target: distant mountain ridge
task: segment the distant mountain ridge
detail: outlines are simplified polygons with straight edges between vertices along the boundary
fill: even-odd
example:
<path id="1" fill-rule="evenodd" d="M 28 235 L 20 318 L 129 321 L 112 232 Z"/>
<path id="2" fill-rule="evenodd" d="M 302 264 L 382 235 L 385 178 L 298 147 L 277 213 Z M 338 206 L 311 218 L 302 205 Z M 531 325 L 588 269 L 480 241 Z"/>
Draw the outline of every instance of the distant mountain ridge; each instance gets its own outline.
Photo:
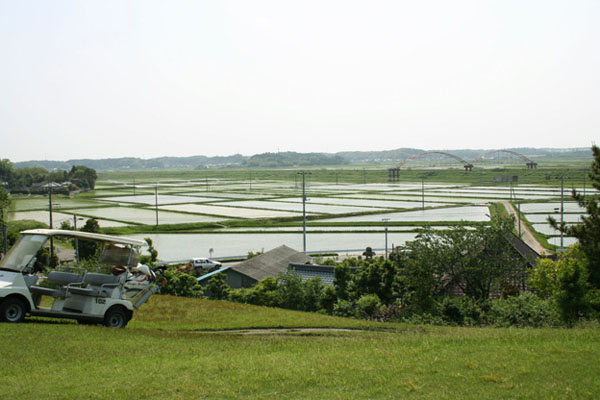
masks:
<path id="1" fill-rule="evenodd" d="M 13 163 L 15 168 L 41 167 L 50 170 L 70 170 L 73 166 L 82 165 L 100 171 L 124 170 L 163 169 L 243 168 L 267 168 L 305 166 L 325 166 L 342 165 L 356 163 L 388 163 L 401 162 L 412 155 L 427 151 L 422 149 L 400 148 L 399 149 L 380 151 L 354 151 L 331 153 L 321 153 L 317 152 L 309 153 L 284 152 L 278 153 L 263 153 L 250 156 L 244 156 L 240 154 L 210 157 L 201 155 L 186 157 L 162 157 L 146 159 L 132 157 L 97 159 L 76 159 L 65 161 L 49 161 L 41 160 L 18 162 Z M 537 159 L 547 157 L 566 159 L 592 158 L 591 148 L 566 148 L 562 149 L 544 148 L 512 148 L 502 150 L 511 150 L 530 158 Z M 484 153 L 493 149 L 484 150 L 465 149 L 461 150 L 427 150 L 431 151 L 441 151 L 449 153 L 466 160 L 471 160 Z"/>

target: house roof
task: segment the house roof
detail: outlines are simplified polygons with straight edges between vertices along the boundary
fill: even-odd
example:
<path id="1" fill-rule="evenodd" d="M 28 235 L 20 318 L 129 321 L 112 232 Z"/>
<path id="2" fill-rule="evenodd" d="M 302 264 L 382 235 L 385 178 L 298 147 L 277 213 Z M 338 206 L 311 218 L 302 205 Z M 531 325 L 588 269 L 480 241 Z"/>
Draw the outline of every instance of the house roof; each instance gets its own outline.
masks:
<path id="1" fill-rule="evenodd" d="M 310 257 L 289 247 L 283 245 L 269 251 L 232 266 L 231 269 L 258 281 L 270 276 L 278 276 L 281 272 L 285 273 L 289 264 L 295 263 L 302 264 L 312 261 Z"/>
<path id="2" fill-rule="evenodd" d="M 507 240 L 521 256 L 532 266 L 536 265 L 539 258 L 543 258 L 543 256 L 539 254 L 531 247 L 524 241 L 516 235 L 511 232 L 506 238 Z"/>
<path id="3" fill-rule="evenodd" d="M 288 267 L 288 271 L 294 270 L 300 277 L 304 281 L 317 277 L 321 278 L 322 284 L 329 286 L 333 286 L 334 278 L 334 271 L 335 267 L 327 265 L 305 264 L 290 264 Z M 357 267 L 351 267 L 351 273 L 355 274 L 361 268 Z"/>

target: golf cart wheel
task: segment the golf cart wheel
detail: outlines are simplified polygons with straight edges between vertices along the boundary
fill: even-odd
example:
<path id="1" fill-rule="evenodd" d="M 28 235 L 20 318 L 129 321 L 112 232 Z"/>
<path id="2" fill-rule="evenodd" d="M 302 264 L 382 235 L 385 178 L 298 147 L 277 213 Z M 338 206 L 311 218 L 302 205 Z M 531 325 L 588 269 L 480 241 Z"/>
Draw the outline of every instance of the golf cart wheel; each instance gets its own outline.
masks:
<path id="1" fill-rule="evenodd" d="M 104 324 L 106 327 L 117 328 L 123 328 L 127 325 L 128 321 L 127 312 L 121 307 L 117 306 L 109 309 L 106 313 L 104 319 Z"/>
<path id="2" fill-rule="evenodd" d="M 26 314 L 27 310 L 26 304 L 20 299 L 15 297 L 10 297 L 5 299 L 0 306 L 0 320 L 13 323 L 22 322 Z"/>

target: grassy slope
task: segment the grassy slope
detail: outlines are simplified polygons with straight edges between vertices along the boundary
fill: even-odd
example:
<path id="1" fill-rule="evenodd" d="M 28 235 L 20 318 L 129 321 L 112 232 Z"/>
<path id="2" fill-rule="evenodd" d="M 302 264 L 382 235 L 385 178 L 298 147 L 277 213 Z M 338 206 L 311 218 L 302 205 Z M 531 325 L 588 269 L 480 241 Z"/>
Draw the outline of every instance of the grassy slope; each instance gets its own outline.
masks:
<path id="1" fill-rule="evenodd" d="M 377 328 L 379 324 L 217 302 L 155 296 L 143 312 L 138 313 L 128 328 L 121 330 L 71 324 L 30 322 L 16 325 L 0 324 L 1 337 L 0 356 L 4 362 L 0 382 L 3 397 L 12 399 L 51 398 L 162 398 L 166 399 L 213 398 L 225 399 L 248 398 L 312 398 L 325 399 L 370 398 L 490 398 L 598 398 L 600 394 L 600 370 L 597 364 L 600 354 L 600 333 L 593 329 L 495 329 L 416 327 L 396 327 L 394 331 L 339 332 L 308 334 L 250 336 L 184 330 L 200 328 L 209 329 L 262 326 L 358 326 Z"/>

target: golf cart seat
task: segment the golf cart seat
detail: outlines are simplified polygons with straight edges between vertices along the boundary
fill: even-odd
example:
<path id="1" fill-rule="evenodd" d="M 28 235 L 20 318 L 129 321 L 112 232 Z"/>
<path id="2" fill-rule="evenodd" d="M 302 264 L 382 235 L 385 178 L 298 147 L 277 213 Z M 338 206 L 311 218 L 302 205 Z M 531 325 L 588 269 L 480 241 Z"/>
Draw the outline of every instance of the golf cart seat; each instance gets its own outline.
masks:
<path id="1" fill-rule="evenodd" d="M 67 272 L 59 271 L 51 271 L 48 275 L 47 280 L 49 281 L 58 283 L 64 285 L 75 284 L 79 284 L 83 281 L 84 275 L 76 273 Z M 66 297 L 66 287 L 64 286 L 58 289 L 56 289 L 38 286 L 30 286 L 29 289 L 31 293 L 48 296 L 57 297 Z"/>
<path id="2" fill-rule="evenodd" d="M 86 288 L 71 285 L 67 288 L 70 293 L 74 294 L 97 297 L 110 297 L 114 288 L 120 284 L 120 276 L 111 275 L 96 273 L 89 273 L 84 276 L 83 282 L 88 284 Z"/>

